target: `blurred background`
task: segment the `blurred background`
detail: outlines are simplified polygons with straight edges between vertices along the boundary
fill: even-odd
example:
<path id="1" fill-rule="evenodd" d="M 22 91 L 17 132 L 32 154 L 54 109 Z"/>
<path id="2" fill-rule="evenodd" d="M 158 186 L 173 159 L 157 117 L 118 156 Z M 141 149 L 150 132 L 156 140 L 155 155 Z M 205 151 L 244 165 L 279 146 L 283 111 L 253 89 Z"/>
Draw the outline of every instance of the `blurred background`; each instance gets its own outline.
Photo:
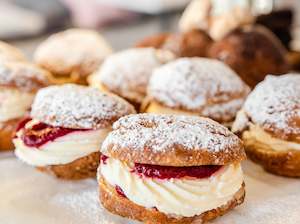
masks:
<path id="1" fill-rule="evenodd" d="M 72 27 L 77 27 L 90 28 L 98 30 L 102 33 L 116 50 L 131 46 L 139 40 L 152 34 L 169 31 L 174 32 L 178 31 L 178 21 L 182 12 L 190 0 L 41 0 L 0 0 L 0 39 L 7 41 L 24 50 L 26 54 L 30 57 L 35 47 L 50 34 L 57 31 Z M 286 46 L 296 50 L 300 50 L 300 33 L 299 29 L 300 25 L 300 1 L 296 0 L 248 0 L 255 15 L 257 16 L 256 21 L 265 25 L 272 29 L 280 38 Z M 225 7 L 233 2 L 241 2 L 247 0 L 220 0 Z"/>

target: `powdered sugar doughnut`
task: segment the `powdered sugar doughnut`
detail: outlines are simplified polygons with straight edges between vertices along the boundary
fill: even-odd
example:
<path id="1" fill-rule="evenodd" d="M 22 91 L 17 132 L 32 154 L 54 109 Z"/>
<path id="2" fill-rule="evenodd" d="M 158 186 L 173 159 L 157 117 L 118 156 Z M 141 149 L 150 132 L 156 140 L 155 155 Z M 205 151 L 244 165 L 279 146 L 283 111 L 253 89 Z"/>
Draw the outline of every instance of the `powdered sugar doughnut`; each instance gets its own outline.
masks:
<path id="1" fill-rule="evenodd" d="M 98 71 L 92 76 L 90 84 L 94 86 L 100 86 L 105 89 L 114 93 L 126 99 L 134 104 L 140 104 L 146 95 L 146 91 L 149 79 L 152 73 L 153 69 L 175 58 L 171 52 L 167 51 L 158 50 L 153 48 L 133 48 L 135 49 L 130 49 L 119 52 L 112 55 L 106 59 Z"/>
<path id="2" fill-rule="evenodd" d="M 249 91 L 249 87 L 236 75 L 236 73 L 223 63 L 216 60 L 203 58 L 181 58 L 162 66 L 154 71 L 149 83 L 147 104 L 145 111 L 159 113 L 182 113 L 206 116 L 223 123 L 229 122 L 233 121 L 237 111 L 240 109 Z"/>

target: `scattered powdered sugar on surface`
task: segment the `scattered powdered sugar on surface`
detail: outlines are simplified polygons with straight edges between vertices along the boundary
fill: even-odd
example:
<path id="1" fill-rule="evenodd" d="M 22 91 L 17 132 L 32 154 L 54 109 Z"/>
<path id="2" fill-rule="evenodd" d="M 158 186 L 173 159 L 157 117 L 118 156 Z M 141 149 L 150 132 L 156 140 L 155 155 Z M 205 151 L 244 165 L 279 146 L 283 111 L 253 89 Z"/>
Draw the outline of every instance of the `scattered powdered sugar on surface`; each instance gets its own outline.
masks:
<path id="1" fill-rule="evenodd" d="M 49 66 L 57 72 L 60 70 L 68 69 L 74 66 L 77 70 L 79 66 L 81 70 L 87 70 L 86 73 L 92 72 L 95 70 L 106 56 L 112 53 L 112 49 L 106 41 L 101 35 L 94 31 L 85 29 L 70 29 L 65 31 L 57 33 L 52 35 L 39 46 L 36 51 L 34 57 L 35 61 L 40 64 Z"/>
<path id="2" fill-rule="evenodd" d="M 206 106 L 227 102 L 236 98 L 242 99 L 246 97 L 249 89 L 242 81 L 233 70 L 221 62 L 213 59 L 199 58 L 181 58 L 155 69 L 149 83 L 148 91 L 149 97 L 169 107 L 181 108 L 190 110 L 201 111 Z M 223 110 L 231 109 L 225 107 Z"/>
<path id="3" fill-rule="evenodd" d="M 214 152 L 229 150 L 235 148 L 241 144 L 239 139 L 226 128 L 210 119 L 196 116 L 164 115 L 152 114 L 139 114 L 123 117 L 113 124 L 113 130 L 107 137 L 102 146 L 102 150 L 105 151 L 111 144 L 126 148 L 130 148 L 133 150 L 143 150 L 146 148 L 155 151 L 160 151 L 172 149 L 176 145 L 180 145 L 186 149 L 197 150 L 208 150 Z"/>
<path id="4" fill-rule="evenodd" d="M 276 76 L 267 76 L 265 80 L 256 86 L 256 87 L 247 99 L 244 106 L 244 110 L 251 119 L 254 122 L 269 128 L 277 129 L 283 131 L 283 133 L 292 134 L 300 134 L 300 128 L 299 124 L 300 116 L 300 74 L 286 74 L 288 75 Z"/>
<path id="5" fill-rule="evenodd" d="M 140 102 L 145 95 L 148 81 L 152 73 L 153 69 L 161 65 L 162 64 L 174 59 L 174 55 L 168 51 L 151 48 L 133 48 L 118 52 L 108 57 L 101 66 L 98 71 L 94 74 L 94 78 L 95 82 L 103 83 L 106 87 L 112 91 L 116 92 L 121 95 L 130 99 L 137 98 Z"/>
<path id="6" fill-rule="evenodd" d="M 134 112 L 133 107 L 124 100 L 116 96 L 104 93 L 95 88 L 88 87 L 70 84 L 59 86 L 51 86 L 43 89 L 38 92 L 36 97 L 32 106 L 31 116 L 36 119 L 54 126 L 60 126 L 70 128 L 83 128 L 88 129 L 105 127 L 111 124 L 120 117 Z"/>
<path id="7" fill-rule="evenodd" d="M 22 89 L 20 90 L 29 91 L 36 90 L 49 84 L 50 81 L 47 72 L 32 64 L 25 62 L 4 62 L 0 63 L 0 85 L 16 86 L 16 87 Z"/>
<path id="8" fill-rule="evenodd" d="M 0 152 L 0 169 L 6 172 L 0 172 L 1 183 L 0 188 L 1 199 L 0 202 L 0 223 L 11 224 L 52 224 L 56 223 L 73 224 L 135 224 L 140 223 L 113 215 L 104 209 L 100 204 L 98 200 L 98 189 L 96 180 L 91 179 L 79 181 L 65 181 L 54 178 L 22 163 L 13 157 L 3 158 Z M 258 166 L 248 161 L 244 161 L 243 168 L 245 173 L 246 193 L 245 203 L 210 223 L 215 224 L 293 224 L 300 223 L 299 205 L 300 203 L 300 182 L 298 179 L 278 177 L 265 172 Z"/>

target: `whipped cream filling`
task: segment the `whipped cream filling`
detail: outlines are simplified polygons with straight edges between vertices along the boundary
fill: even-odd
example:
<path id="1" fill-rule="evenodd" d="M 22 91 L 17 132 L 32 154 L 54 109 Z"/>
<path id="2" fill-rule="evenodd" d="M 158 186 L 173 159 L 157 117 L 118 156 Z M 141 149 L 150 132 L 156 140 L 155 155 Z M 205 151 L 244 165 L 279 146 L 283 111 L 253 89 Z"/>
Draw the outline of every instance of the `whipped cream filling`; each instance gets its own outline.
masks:
<path id="1" fill-rule="evenodd" d="M 111 186 L 119 186 L 123 191 L 127 198 L 138 205 L 148 208 L 156 207 L 159 211 L 169 215 L 191 217 L 200 214 L 204 212 L 224 205 L 233 198 L 234 194 L 239 191 L 243 182 L 243 174 L 240 164 L 233 164 L 225 166 L 208 178 L 199 179 L 191 178 L 173 179 L 165 180 L 149 178 L 143 178 L 136 174 L 131 172 L 130 165 L 113 158 L 108 158 L 105 162 L 105 164 L 101 163 L 98 172 L 98 177 L 102 176 Z"/>
<path id="2" fill-rule="evenodd" d="M 251 123 L 249 126 L 249 130 L 244 132 L 243 135 L 243 140 L 247 143 L 245 144 L 258 143 L 267 146 L 267 147 L 277 151 L 298 150 L 300 150 L 300 144 L 298 143 L 288 141 L 273 137 L 268 133 L 262 129 L 259 125 L 255 125 Z"/>
<path id="3" fill-rule="evenodd" d="M 65 164 L 69 163 L 95 152 L 99 151 L 102 143 L 109 132 L 110 132 L 111 128 L 105 128 L 105 129 L 86 131 L 78 131 L 70 133 L 61 137 L 57 138 L 53 141 L 48 142 L 38 148 L 33 147 L 29 147 L 25 145 L 20 137 L 22 130 L 17 133 L 17 137 L 13 140 L 15 147 L 15 153 L 18 158 L 23 161 L 31 165 L 36 166 L 58 165 Z"/>
<path id="4" fill-rule="evenodd" d="M 10 120 L 13 119 L 19 118 L 24 116 L 24 115 L 30 108 L 34 98 L 34 94 L 33 93 L 23 92 L 19 90 L 14 88 L 4 87 L 0 87 L 0 122 L 5 122 Z"/>

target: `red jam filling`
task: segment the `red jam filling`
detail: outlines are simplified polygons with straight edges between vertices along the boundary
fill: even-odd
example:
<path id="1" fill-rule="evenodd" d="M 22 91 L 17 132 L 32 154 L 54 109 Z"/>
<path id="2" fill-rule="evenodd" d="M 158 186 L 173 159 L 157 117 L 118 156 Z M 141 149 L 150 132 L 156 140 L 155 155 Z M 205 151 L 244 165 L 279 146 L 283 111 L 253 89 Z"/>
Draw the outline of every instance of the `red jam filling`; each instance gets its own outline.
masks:
<path id="1" fill-rule="evenodd" d="M 17 132 L 25 127 L 25 126 L 28 122 L 32 120 L 32 118 L 26 117 L 22 119 L 18 124 L 17 129 L 16 127 L 16 132 Z"/>
<path id="2" fill-rule="evenodd" d="M 18 130 L 23 129 L 23 134 L 22 132 L 21 138 L 23 142 L 26 146 L 33 147 L 37 148 L 47 143 L 48 142 L 53 141 L 58 138 L 68 134 L 72 132 L 79 131 L 88 131 L 85 129 L 73 129 L 61 127 L 55 127 L 41 122 L 36 124 L 29 128 L 25 128 L 26 123 L 27 123 L 32 119 L 28 119 L 26 120 L 25 120 L 19 124 Z"/>
<path id="3" fill-rule="evenodd" d="M 106 164 L 106 162 L 108 158 L 108 157 L 102 154 L 101 153 L 100 161 L 104 164 Z"/>
<path id="4" fill-rule="evenodd" d="M 152 165 L 135 163 L 135 165 L 132 171 L 142 177 L 154 178 L 161 179 L 167 179 L 178 178 L 176 179 L 187 177 L 196 178 L 198 179 L 203 178 L 207 178 L 211 176 L 221 168 L 223 166 L 215 165 L 194 166 L 188 167 L 180 167 L 164 166 Z"/>
<path id="5" fill-rule="evenodd" d="M 115 187 L 116 192 L 121 196 L 125 198 L 127 198 L 122 189 L 117 185 Z"/>

